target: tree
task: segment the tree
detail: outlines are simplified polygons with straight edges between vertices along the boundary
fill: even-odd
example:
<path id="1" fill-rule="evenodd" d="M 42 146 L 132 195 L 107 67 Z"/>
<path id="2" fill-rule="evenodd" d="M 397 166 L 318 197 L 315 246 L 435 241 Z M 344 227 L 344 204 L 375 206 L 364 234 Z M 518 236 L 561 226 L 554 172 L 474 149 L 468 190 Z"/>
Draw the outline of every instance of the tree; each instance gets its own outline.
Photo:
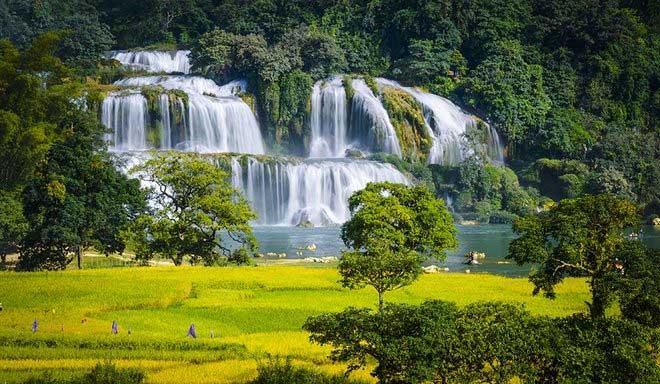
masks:
<path id="1" fill-rule="evenodd" d="M 31 177 L 36 167 L 44 158 L 53 141 L 59 138 L 63 121 L 69 113 L 72 98 L 81 96 L 81 87 L 67 79 L 71 72 L 55 55 L 60 43 L 60 37 L 58 33 L 49 32 L 35 38 L 29 47 L 21 51 L 8 41 L 0 39 L 0 162 L 13 165 L 4 167 L 0 171 L 0 188 L 8 190 L 20 189 Z"/>
<path id="2" fill-rule="evenodd" d="M 441 301 L 427 301 L 418 306 L 397 304 L 388 304 L 382 311 L 374 312 L 368 309 L 349 308 L 339 313 L 325 314 L 309 318 L 302 328 L 311 333 L 310 341 L 334 347 L 329 358 L 336 362 L 348 363 L 348 371 L 365 367 L 371 357 L 377 364 L 372 373 L 380 383 L 419 383 L 423 382 L 446 383 L 472 383 L 476 382 L 507 383 L 515 376 L 530 382 L 538 380 L 547 357 L 553 353 L 547 349 L 548 326 L 552 325 L 548 319 L 532 317 L 528 312 L 514 305 L 494 302 L 473 303 L 460 310 L 455 304 Z"/>
<path id="3" fill-rule="evenodd" d="M 0 38 L 5 38 L 25 49 L 38 36 L 47 32 L 56 30 L 63 31 L 61 43 L 56 54 L 69 65 L 88 70 L 93 69 L 95 64 L 101 60 L 104 52 L 108 50 L 114 42 L 113 37 L 108 26 L 99 20 L 100 15 L 91 2 L 80 0 L 50 0 L 35 2 L 27 0 L 9 0 L 7 10 L 0 4 L 0 16 L 4 22 L 0 27 Z"/>
<path id="4" fill-rule="evenodd" d="M 443 259 L 446 255 L 444 250 L 456 247 L 457 243 L 452 218 L 443 201 L 435 198 L 425 186 L 408 187 L 404 185 L 391 183 L 369 183 L 366 188 L 353 194 L 349 200 L 349 207 L 353 217 L 341 227 L 342 240 L 351 250 L 343 252 L 339 267 L 339 271 L 342 276 L 342 286 L 350 288 L 357 288 L 369 285 L 375 288 L 379 297 L 379 309 L 383 309 L 385 292 L 410 284 L 420 275 L 422 262 L 430 258 Z"/>
<path id="5" fill-rule="evenodd" d="M 639 241 L 628 241 L 623 244 L 618 253 L 618 257 L 621 267 L 621 274 L 618 289 L 620 306 L 623 317 L 649 327 L 660 327 L 660 296 L 656 293 L 660 292 L 660 272 L 657 267 L 660 262 L 660 250 L 648 248 Z"/>
<path id="6" fill-rule="evenodd" d="M 157 154 L 131 170 L 131 174 L 137 174 L 150 186 L 149 191 L 154 208 L 150 218 L 137 220 L 140 225 L 136 230 L 142 230 L 134 240 L 142 244 L 141 249 L 145 255 L 158 254 L 168 257 L 177 265 L 181 265 L 187 255 L 193 264 L 202 262 L 206 265 L 212 265 L 218 261 L 221 255 L 230 256 L 231 249 L 225 245 L 222 236 L 226 236 L 253 252 L 258 247 L 248 222 L 257 218 L 245 199 L 228 181 L 229 176 L 225 171 L 193 155 L 173 152 L 164 154 Z"/>
<path id="7" fill-rule="evenodd" d="M 617 253 L 626 240 L 624 232 L 628 227 L 636 227 L 639 223 L 638 207 L 628 201 L 619 199 L 611 195 L 603 195 L 590 195 L 580 198 L 563 200 L 548 211 L 535 216 L 528 216 L 515 222 L 513 229 L 520 236 L 511 242 L 507 258 L 513 259 L 520 265 L 527 263 L 539 263 L 539 269 L 530 275 L 530 280 L 535 286 L 533 294 L 543 291 L 545 297 L 555 298 L 554 286 L 561 282 L 567 276 L 587 276 L 593 300 L 588 305 L 593 319 L 604 317 L 607 306 L 611 303 L 617 266 L 620 262 L 617 258 Z"/>
<path id="8" fill-rule="evenodd" d="M 611 317 L 596 319 L 589 318 L 581 314 L 554 319 L 539 342 L 547 345 L 547 356 L 540 364 L 542 383 L 592 383 L 597 384 L 620 383 L 656 383 L 660 381 L 660 368 L 657 363 L 659 348 L 657 331 L 628 320 Z"/>
<path id="9" fill-rule="evenodd" d="M 464 98 L 467 104 L 480 110 L 492 119 L 495 125 L 509 142 L 517 145 L 523 143 L 530 131 L 533 132 L 544 124 L 546 115 L 550 109 L 550 101 L 543 87 L 543 69 L 538 65 L 528 63 L 525 59 L 522 45 L 517 41 L 503 41 L 494 46 L 492 53 L 473 70 L 463 84 Z"/>
<path id="10" fill-rule="evenodd" d="M 48 269 L 64 269 L 73 259 L 72 254 L 76 253 L 79 269 L 84 248 L 92 247 L 105 254 L 124 251 L 125 245 L 119 234 L 132 218 L 145 209 L 145 201 L 137 180 L 130 180 L 117 169 L 118 165 L 105 148 L 102 135 L 105 130 L 94 113 L 72 107 L 69 118 L 64 122 L 67 128 L 62 141 L 53 144 L 44 161 L 38 166 L 35 177 L 28 183 L 23 192 L 23 206 L 29 228 L 22 245 L 18 268 L 25 270 Z"/>
<path id="11" fill-rule="evenodd" d="M 17 252 L 20 244 L 27 229 L 27 224 L 23 215 L 23 208 L 19 199 L 13 194 L 6 192 L 0 190 L 0 269 L 5 266 L 7 253 Z"/>

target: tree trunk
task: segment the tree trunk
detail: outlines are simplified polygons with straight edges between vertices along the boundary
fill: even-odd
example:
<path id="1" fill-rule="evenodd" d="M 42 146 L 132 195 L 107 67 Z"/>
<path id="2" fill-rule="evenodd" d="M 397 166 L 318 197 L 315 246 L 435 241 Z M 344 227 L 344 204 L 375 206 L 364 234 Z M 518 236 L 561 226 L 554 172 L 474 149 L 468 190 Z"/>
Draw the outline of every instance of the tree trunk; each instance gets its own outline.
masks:
<path id="1" fill-rule="evenodd" d="M 78 246 L 77 249 L 77 265 L 79 270 L 82 269 L 82 260 L 83 248 L 82 246 Z"/>
<path id="2" fill-rule="evenodd" d="M 379 303 L 379 311 L 382 313 L 384 309 L 384 292 L 380 291 L 378 291 Z"/>
<path id="3" fill-rule="evenodd" d="M 596 278 L 592 278 L 591 286 L 592 296 L 592 303 L 589 305 L 591 317 L 593 319 L 600 319 L 605 317 L 605 311 L 608 301 L 608 295 L 607 288 Z"/>

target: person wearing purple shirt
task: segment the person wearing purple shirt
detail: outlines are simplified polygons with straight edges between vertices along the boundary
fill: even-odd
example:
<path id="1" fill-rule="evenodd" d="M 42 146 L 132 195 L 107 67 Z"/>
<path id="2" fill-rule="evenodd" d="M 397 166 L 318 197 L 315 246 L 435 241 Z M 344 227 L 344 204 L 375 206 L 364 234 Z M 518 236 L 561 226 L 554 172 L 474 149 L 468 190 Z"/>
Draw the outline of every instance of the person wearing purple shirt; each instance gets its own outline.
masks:
<path id="1" fill-rule="evenodd" d="M 191 325 L 188 331 L 187 336 L 189 336 L 193 338 L 197 338 L 195 326 L 196 325 L 192 324 Z"/>

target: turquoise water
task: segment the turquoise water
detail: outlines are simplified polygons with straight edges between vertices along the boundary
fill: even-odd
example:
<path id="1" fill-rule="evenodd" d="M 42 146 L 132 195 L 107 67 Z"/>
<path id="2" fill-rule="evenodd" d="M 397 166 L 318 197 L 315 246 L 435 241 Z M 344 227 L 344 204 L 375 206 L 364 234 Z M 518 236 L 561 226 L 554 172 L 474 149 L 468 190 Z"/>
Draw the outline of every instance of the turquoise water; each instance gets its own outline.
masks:
<path id="1" fill-rule="evenodd" d="M 456 230 L 459 243 L 458 249 L 449 252 L 446 261 L 432 263 L 440 266 L 447 267 L 452 271 L 464 272 L 467 268 L 472 272 L 486 272 L 510 276 L 526 276 L 530 270 L 530 266 L 521 267 L 508 262 L 504 258 L 508 251 L 508 244 L 514 237 L 511 227 L 507 225 L 475 225 L 465 226 L 459 225 Z M 257 226 L 252 229 L 260 245 L 260 252 L 286 253 L 288 258 L 318 257 L 325 256 L 338 256 L 345 248 L 340 238 L 340 227 L 303 228 L 280 226 Z M 660 249 L 660 228 L 649 227 L 643 229 L 643 241 L 649 246 Z M 463 264 L 465 254 L 470 251 L 477 251 L 486 253 L 486 259 L 479 265 L 468 266 Z M 317 248 L 315 252 L 305 250 L 306 245 L 315 244 Z"/>

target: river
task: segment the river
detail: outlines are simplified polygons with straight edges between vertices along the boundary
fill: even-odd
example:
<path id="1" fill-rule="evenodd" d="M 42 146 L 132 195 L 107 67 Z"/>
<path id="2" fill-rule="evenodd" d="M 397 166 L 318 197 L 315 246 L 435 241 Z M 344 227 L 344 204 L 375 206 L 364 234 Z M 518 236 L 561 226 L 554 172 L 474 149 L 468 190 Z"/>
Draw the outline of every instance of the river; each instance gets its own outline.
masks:
<path id="1" fill-rule="evenodd" d="M 468 269 L 473 273 L 485 272 L 516 277 L 527 276 L 532 266 L 518 266 L 505 260 L 509 243 L 515 237 L 510 225 L 457 225 L 457 235 L 460 246 L 455 250 L 449 251 L 446 260 L 430 262 L 443 267 L 448 267 L 450 271 L 463 272 Z M 254 226 L 253 231 L 260 245 L 260 252 L 286 253 L 289 259 L 309 257 L 336 256 L 345 248 L 340 238 L 340 226 L 309 228 L 303 228 L 287 226 Z M 642 240 L 646 245 L 657 249 L 660 248 L 660 227 L 644 226 Z M 477 251 L 486 253 L 486 258 L 478 265 L 468 265 L 463 264 L 465 254 L 470 251 Z M 304 248 L 311 244 L 316 244 L 316 251 L 312 252 Z"/>

